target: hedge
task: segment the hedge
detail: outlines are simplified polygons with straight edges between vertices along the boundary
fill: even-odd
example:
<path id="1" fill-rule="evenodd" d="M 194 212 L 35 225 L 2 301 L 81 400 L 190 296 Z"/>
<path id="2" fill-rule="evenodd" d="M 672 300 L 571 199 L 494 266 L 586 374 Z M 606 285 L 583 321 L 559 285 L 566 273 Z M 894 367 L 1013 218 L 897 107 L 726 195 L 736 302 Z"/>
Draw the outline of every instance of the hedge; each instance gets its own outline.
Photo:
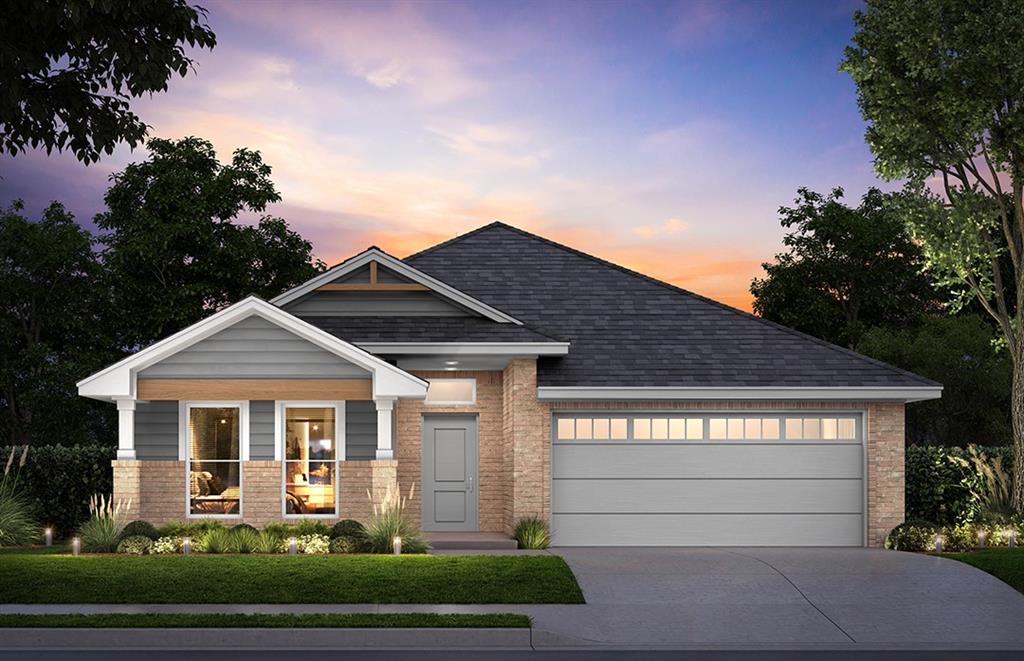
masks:
<path id="1" fill-rule="evenodd" d="M 59 445 L 33 446 L 29 449 L 26 465 L 21 469 L 19 488 L 24 490 L 36 506 L 40 523 L 54 528 L 55 536 L 64 537 L 71 535 L 89 515 L 88 506 L 89 498 L 94 494 L 111 494 L 113 481 L 111 462 L 116 456 L 116 447 L 95 445 L 65 446 Z M 10 451 L 9 447 L 0 447 L 0 456 L 6 458 Z"/>
<path id="2" fill-rule="evenodd" d="M 906 475 L 906 518 L 929 521 L 942 526 L 955 525 L 974 521 L 980 512 L 979 503 L 971 496 L 970 487 L 979 479 L 974 471 L 953 461 L 950 457 L 966 457 L 966 451 L 959 447 L 925 446 L 912 445 L 906 449 L 905 467 Z M 978 446 L 978 450 L 989 456 L 1003 455 L 1003 466 L 1012 471 L 1012 448 L 1005 446 Z"/>

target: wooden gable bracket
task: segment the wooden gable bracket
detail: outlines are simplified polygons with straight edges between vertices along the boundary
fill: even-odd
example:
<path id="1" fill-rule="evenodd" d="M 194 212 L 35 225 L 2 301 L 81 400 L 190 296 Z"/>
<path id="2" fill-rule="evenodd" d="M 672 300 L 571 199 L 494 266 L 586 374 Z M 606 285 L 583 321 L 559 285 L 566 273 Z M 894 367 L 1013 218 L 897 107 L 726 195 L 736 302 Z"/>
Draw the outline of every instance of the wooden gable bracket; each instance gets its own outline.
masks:
<path id="1" fill-rule="evenodd" d="M 324 284 L 317 288 L 317 291 L 426 291 L 430 289 L 424 285 L 416 283 L 378 283 L 378 265 L 376 261 L 370 261 L 368 265 L 369 269 L 369 283 L 342 283 L 338 284 L 334 283 Z"/>

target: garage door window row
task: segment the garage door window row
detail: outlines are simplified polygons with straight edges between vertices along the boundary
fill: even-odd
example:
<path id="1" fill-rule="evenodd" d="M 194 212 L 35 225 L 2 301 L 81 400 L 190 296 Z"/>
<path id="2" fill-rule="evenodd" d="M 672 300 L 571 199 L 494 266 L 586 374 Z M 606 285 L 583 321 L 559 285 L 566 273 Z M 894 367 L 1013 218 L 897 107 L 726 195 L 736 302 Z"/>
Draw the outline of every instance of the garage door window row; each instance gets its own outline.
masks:
<path id="1" fill-rule="evenodd" d="M 838 440 L 857 440 L 856 416 L 795 416 L 787 415 L 765 416 L 676 416 L 637 415 L 624 417 L 614 416 L 560 416 L 556 422 L 556 441 L 582 440 L 639 441 L 655 440 L 678 441 L 709 440 L 810 440 L 817 441 Z"/>

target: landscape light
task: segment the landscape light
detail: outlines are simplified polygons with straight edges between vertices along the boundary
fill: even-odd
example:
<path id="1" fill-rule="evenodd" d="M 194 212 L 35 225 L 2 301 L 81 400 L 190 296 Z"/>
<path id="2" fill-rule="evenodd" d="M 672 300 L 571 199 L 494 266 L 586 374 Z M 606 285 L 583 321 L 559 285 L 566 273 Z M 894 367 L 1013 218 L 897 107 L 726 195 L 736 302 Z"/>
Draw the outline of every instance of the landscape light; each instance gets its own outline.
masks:
<path id="1" fill-rule="evenodd" d="M 977 533 L 978 548 L 982 549 L 986 547 L 987 543 L 987 531 L 981 530 Z"/>
<path id="2" fill-rule="evenodd" d="M 79 537 L 74 537 L 72 540 L 72 552 L 73 556 L 79 556 L 80 552 L 81 545 L 81 541 Z"/>
<path id="3" fill-rule="evenodd" d="M 393 553 L 396 555 L 401 555 L 402 551 L 402 540 L 400 536 L 395 536 L 393 539 Z"/>
<path id="4" fill-rule="evenodd" d="M 294 537 L 290 537 L 288 541 L 288 555 L 297 555 L 297 539 Z"/>
<path id="5" fill-rule="evenodd" d="M 192 541 L 190 537 L 184 537 L 182 540 L 182 550 L 184 555 L 190 555 L 192 548 Z"/>
<path id="6" fill-rule="evenodd" d="M 1017 536 L 1016 529 L 1011 528 L 1006 531 L 1006 535 L 1008 543 L 1009 548 L 1016 548 Z"/>
<path id="7" fill-rule="evenodd" d="M 936 535 L 934 539 L 935 549 L 936 553 L 942 553 L 943 549 L 944 537 L 941 535 Z"/>
<path id="8" fill-rule="evenodd" d="M 52 534 L 52 528 L 47 527 L 44 531 L 45 546 L 48 547 L 52 546 L 53 535 Z"/>

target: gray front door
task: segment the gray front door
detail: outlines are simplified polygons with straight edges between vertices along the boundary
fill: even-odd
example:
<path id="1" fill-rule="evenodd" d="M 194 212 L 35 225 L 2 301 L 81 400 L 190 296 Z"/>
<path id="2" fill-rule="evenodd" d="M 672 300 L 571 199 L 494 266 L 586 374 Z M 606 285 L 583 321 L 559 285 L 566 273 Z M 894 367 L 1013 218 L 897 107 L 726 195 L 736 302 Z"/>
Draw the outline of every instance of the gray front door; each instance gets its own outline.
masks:
<path id="1" fill-rule="evenodd" d="M 478 531 L 478 433 L 476 416 L 456 415 L 425 415 L 423 419 L 422 462 L 423 505 L 422 514 L 422 529 L 429 531 Z"/>

